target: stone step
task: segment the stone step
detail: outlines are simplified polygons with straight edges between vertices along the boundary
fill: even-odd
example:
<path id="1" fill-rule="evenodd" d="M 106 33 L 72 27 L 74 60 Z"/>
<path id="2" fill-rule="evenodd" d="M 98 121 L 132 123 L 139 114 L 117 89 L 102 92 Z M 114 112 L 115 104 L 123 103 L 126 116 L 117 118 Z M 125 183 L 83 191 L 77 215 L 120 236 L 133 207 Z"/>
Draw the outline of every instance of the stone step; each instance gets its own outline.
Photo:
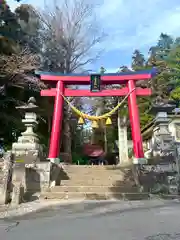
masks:
<path id="1" fill-rule="evenodd" d="M 107 192 L 103 193 L 85 192 L 87 193 L 79 192 L 81 193 L 73 192 L 60 192 L 56 193 L 46 192 L 48 193 L 43 193 L 40 195 L 40 199 L 55 199 L 60 200 L 67 199 L 72 200 L 70 199 L 88 200 L 108 200 L 112 199 L 131 200 L 140 200 L 149 199 L 150 197 L 148 193 L 123 193 L 119 192 L 113 193 Z"/>
<path id="2" fill-rule="evenodd" d="M 61 184 L 64 185 L 70 185 L 68 184 L 73 185 L 78 185 L 84 183 L 83 185 L 99 185 L 103 184 L 104 185 L 117 184 L 121 184 L 123 183 L 122 179 L 113 179 L 115 178 L 110 179 L 104 178 L 106 179 L 101 178 L 103 179 L 92 178 L 94 179 L 90 178 L 85 178 L 81 177 L 83 178 L 73 179 L 65 180 L 61 180 Z M 127 182 L 129 182 L 128 180 Z"/>
<path id="3" fill-rule="evenodd" d="M 120 173 L 103 172 L 102 171 L 100 172 L 85 172 L 81 171 L 83 172 L 77 172 L 67 173 L 66 171 L 66 176 L 64 177 L 69 178 L 67 177 L 72 178 L 77 177 L 81 175 L 81 176 L 83 175 L 87 177 L 97 176 L 102 177 L 109 177 L 107 176 L 111 177 L 109 176 L 118 177 L 124 177 L 124 174 Z"/>
<path id="4" fill-rule="evenodd" d="M 148 198 L 147 194 L 143 194 L 138 192 L 138 188 L 133 186 L 133 181 L 131 181 L 125 177 L 126 171 L 122 171 L 119 167 L 115 166 L 101 166 L 103 165 L 95 166 L 91 166 L 65 165 L 63 169 L 60 174 L 61 181 L 60 186 L 56 186 L 41 193 L 40 197 L 48 199 L 82 199 L 80 200 L 89 199 L 99 200 L 114 199 L 132 199 L 137 200 L 142 199 L 146 199 Z"/>
<path id="5" fill-rule="evenodd" d="M 68 180 L 70 181 L 61 181 L 60 186 L 120 186 L 129 185 L 133 186 L 135 185 L 134 182 L 126 181 L 127 182 L 121 181 L 82 181 L 84 180 L 78 181 L 74 181 Z"/>
<path id="6" fill-rule="evenodd" d="M 121 174 L 102 174 L 98 173 L 98 174 L 93 173 L 89 174 L 79 173 L 71 173 L 73 174 L 68 174 L 66 177 L 62 176 L 61 175 L 62 179 L 68 180 L 69 179 L 82 179 L 82 177 L 86 178 L 87 179 L 92 178 L 103 179 L 101 178 L 106 179 L 106 178 L 109 179 L 116 178 L 114 179 L 124 180 L 122 179 L 126 178 L 128 177 Z"/>
<path id="7" fill-rule="evenodd" d="M 111 186 L 113 185 L 105 186 L 88 186 L 82 185 L 84 186 L 56 186 L 53 188 L 49 189 L 49 191 L 54 193 L 55 191 L 56 193 L 59 192 L 93 192 L 99 193 L 106 192 L 118 192 L 129 193 L 133 193 L 138 192 L 138 187 L 133 187 L 129 185 L 123 186 Z"/>
<path id="8" fill-rule="evenodd" d="M 69 172 L 109 172 L 110 174 L 110 172 L 114 173 L 112 172 L 117 173 L 123 173 L 123 171 L 119 169 L 111 170 L 112 169 L 98 168 L 83 168 L 77 169 L 79 168 L 75 168 L 73 169 L 64 169 L 64 171 Z"/>
<path id="9" fill-rule="evenodd" d="M 85 181 L 81 180 L 79 181 L 68 181 L 70 182 L 66 181 L 67 182 L 63 181 L 61 182 L 61 186 L 87 186 L 91 187 L 92 186 L 123 186 L 123 183 L 119 181 Z"/>
<path id="10" fill-rule="evenodd" d="M 83 171 L 78 171 L 76 172 L 66 172 L 64 173 L 68 175 L 66 176 L 76 176 L 80 174 L 82 175 L 91 176 L 120 176 L 124 177 L 125 175 L 125 174 L 121 172 L 116 172 L 118 173 L 114 172 L 115 173 L 111 172 L 107 171 L 108 172 L 102 171 L 94 171 L 96 172 L 90 171 L 85 172 Z"/>
<path id="11" fill-rule="evenodd" d="M 160 195 L 156 197 L 167 200 L 177 199 L 180 200 L 180 195 L 176 194 L 160 194 Z"/>
<path id="12" fill-rule="evenodd" d="M 63 169 L 68 170 L 75 169 L 79 170 L 84 169 L 82 170 L 87 169 L 92 169 L 97 170 L 95 169 L 100 170 L 102 169 L 107 170 L 121 170 L 122 168 L 116 165 L 63 165 Z"/>
<path id="13" fill-rule="evenodd" d="M 122 170 L 118 168 L 114 168 L 106 166 L 84 166 L 78 165 L 80 166 L 76 165 L 69 165 L 67 166 L 63 166 L 64 170 L 64 172 L 69 173 L 77 173 L 81 172 L 88 173 L 98 173 L 102 172 L 107 173 L 114 173 L 112 174 L 116 173 L 119 174 L 117 173 L 121 173 L 125 172 L 123 171 Z"/>
<path id="14" fill-rule="evenodd" d="M 106 175 L 120 175 L 124 176 L 124 174 L 131 170 L 127 170 L 129 171 L 123 169 L 123 172 L 121 169 L 117 168 L 101 166 L 84 166 L 70 165 L 66 165 L 68 166 L 63 166 L 64 170 L 63 168 L 62 173 L 69 175 L 76 175 L 76 176 L 81 173 L 82 174 L 86 174 L 91 175 L 95 174 L 95 175 L 99 174 Z"/>
<path id="15" fill-rule="evenodd" d="M 61 176 L 60 175 L 61 181 L 61 185 L 70 186 L 101 186 L 124 185 L 123 181 L 125 180 L 125 171 L 122 172 L 122 171 L 115 166 L 116 167 L 110 166 L 82 166 L 72 165 L 68 165 L 66 166 L 65 166 Z M 134 181 L 130 181 L 127 177 L 126 182 L 132 182 Z"/>
<path id="16" fill-rule="evenodd" d="M 97 174 L 93 173 L 89 174 L 79 173 L 75 173 L 77 174 L 70 174 L 67 176 L 66 177 L 62 176 L 61 177 L 62 180 L 77 179 L 83 179 L 81 178 L 88 179 L 115 179 L 122 180 L 127 176 L 123 176 L 119 174 L 118 175 L 112 174 L 113 175 L 107 174 Z"/>
<path id="17" fill-rule="evenodd" d="M 81 176 L 67 179 L 63 179 L 60 181 L 69 182 L 67 181 L 71 182 L 69 181 L 74 182 L 78 182 L 82 181 L 87 182 L 92 182 L 97 181 L 106 182 L 119 181 L 123 182 L 124 179 L 120 177 L 108 177 L 110 178 L 106 177 L 100 177 L 102 176 L 98 177 L 92 176 L 91 177 L 83 176 L 79 177 Z"/>
<path id="18" fill-rule="evenodd" d="M 80 173 L 79 172 L 77 173 L 71 173 L 67 174 L 67 176 L 66 177 L 62 176 L 62 180 L 63 178 L 66 179 L 70 179 L 79 178 L 83 176 L 87 178 L 100 178 L 98 179 L 102 178 L 100 179 L 105 178 L 115 178 L 122 179 L 127 176 L 125 176 L 121 174 L 116 174 L 104 173 L 100 172 L 102 173 L 82 173 L 84 172 Z"/>
<path id="19" fill-rule="evenodd" d="M 102 171 L 100 172 L 85 172 L 81 171 L 83 172 L 78 172 L 66 173 L 67 175 L 67 177 L 72 177 L 76 176 L 77 177 L 78 175 L 91 176 L 120 176 L 124 177 L 124 174 L 120 173 L 103 172 Z"/>

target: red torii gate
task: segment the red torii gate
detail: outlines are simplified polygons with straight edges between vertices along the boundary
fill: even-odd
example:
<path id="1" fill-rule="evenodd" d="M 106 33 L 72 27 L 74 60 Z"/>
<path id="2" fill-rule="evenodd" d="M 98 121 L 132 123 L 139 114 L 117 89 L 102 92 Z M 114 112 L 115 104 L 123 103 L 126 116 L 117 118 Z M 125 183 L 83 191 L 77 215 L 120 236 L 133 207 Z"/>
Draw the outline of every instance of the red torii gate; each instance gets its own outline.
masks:
<path id="1" fill-rule="evenodd" d="M 89 97 L 121 96 L 126 96 L 129 92 L 128 100 L 129 116 L 131 125 L 132 135 L 134 154 L 134 163 L 143 163 L 144 157 L 143 147 L 141 135 L 139 115 L 138 107 L 136 99 L 136 96 L 150 96 L 152 92 L 150 88 L 136 88 L 135 82 L 138 80 L 148 80 L 157 74 L 155 68 L 150 70 L 133 72 L 123 72 L 112 74 L 101 74 L 101 84 L 105 85 L 118 84 L 126 84 L 126 87 L 120 89 L 102 90 L 97 92 L 93 92 L 89 90 L 85 90 L 79 89 L 74 90 L 66 88 L 66 85 L 89 85 L 90 83 L 91 75 L 87 75 L 71 74 L 65 75 L 57 73 L 36 71 L 36 75 L 38 75 L 42 81 L 45 81 L 50 84 L 54 82 L 56 83 L 56 88 L 52 88 L 44 90 L 41 90 L 41 96 L 55 97 L 53 118 L 51 134 L 48 158 L 52 161 L 58 159 L 59 153 L 59 145 L 60 141 L 62 124 L 63 112 L 63 106 L 64 100 L 62 94 L 66 97 L 80 97 L 84 96 Z M 134 87 L 137 90 L 133 91 Z"/>

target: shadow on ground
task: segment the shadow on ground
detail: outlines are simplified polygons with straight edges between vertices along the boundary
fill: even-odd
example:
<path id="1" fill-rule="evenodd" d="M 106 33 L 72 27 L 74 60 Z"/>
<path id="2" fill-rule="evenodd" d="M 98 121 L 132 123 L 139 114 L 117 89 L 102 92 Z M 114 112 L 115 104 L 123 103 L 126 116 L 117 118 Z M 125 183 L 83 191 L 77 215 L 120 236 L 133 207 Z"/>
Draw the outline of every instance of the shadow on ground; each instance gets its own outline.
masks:
<path id="1" fill-rule="evenodd" d="M 70 177 L 69 176 L 65 170 L 61 168 L 59 168 L 59 172 L 56 178 L 56 186 L 60 186 L 61 185 L 61 181 L 71 180 L 70 179 Z"/>

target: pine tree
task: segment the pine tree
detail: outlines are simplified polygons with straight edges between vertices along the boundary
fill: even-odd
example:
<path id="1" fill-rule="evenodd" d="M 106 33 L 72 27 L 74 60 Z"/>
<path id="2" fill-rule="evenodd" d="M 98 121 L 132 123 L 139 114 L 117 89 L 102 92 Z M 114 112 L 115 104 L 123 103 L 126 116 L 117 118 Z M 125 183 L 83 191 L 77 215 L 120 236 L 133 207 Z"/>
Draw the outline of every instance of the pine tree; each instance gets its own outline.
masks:
<path id="1" fill-rule="evenodd" d="M 169 90 L 171 99 L 175 100 L 178 107 L 180 106 L 180 45 L 177 44 L 177 40 L 175 43 L 176 44 L 174 48 L 172 49 L 167 58 L 167 64 L 170 70 L 171 74 L 169 86 Z"/>
<path id="2" fill-rule="evenodd" d="M 168 34 L 161 33 L 161 34 L 158 41 L 157 46 L 157 51 L 158 55 L 157 57 L 162 60 L 165 60 L 170 52 L 172 48 L 172 46 L 174 42 L 171 36 L 167 35 Z"/>
<path id="3" fill-rule="evenodd" d="M 135 70 L 135 71 L 144 69 L 145 64 L 145 60 L 144 56 L 140 51 L 136 49 L 133 54 L 132 59 L 132 69 Z"/>
<path id="4" fill-rule="evenodd" d="M 158 75 L 151 80 L 151 86 L 153 91 L 153 95 L 155 96 L 160 95 L 164 98 L 168 98 L 169 96 L 169 90 L 168 86 L 170 82 L 171 78 L 171 75 L 167 62 L 168 55 L 170 54 L 173 44 L 173 39 L 168 35 L 162 33 L 158 41 L 157 45 L 154 46 L 150 48 L 149 53 L 149 57 L 146 63 L 147 67 L 156 67 L 158 71 Z"/>
<path id="5" fill-rule="evenodd" d="M 124 66 L 120 66 L 118 72 L 129 72 L 130 70 L 127 66 L 123 65 Z"/>

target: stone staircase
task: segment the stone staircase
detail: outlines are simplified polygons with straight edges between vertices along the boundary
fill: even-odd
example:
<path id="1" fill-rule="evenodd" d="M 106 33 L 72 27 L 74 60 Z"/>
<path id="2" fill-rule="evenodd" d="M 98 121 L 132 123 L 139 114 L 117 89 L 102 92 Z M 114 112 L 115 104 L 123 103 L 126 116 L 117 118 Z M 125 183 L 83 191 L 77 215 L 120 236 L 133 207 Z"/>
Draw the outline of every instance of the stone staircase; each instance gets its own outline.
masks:
<path id="1" fill-rule="evenodd" d="M 53 187 L 42 193 L 41 192 L 40 198 L 51 199 L 83 199 L 96 200 L 119 199 L 133 199 L 135 200 L 146 199 L 150 196 L 145 193 L 139 193 L 138 187 L 135 186 L 133 179 L 131 170 L 127 168 L 122 168 L 115 166 L 101 166 L 103 165 L 96 166 L 94 165 L 90 166 L 66 165 L 59 175 L 60 179 L 60 185 Z"/>

